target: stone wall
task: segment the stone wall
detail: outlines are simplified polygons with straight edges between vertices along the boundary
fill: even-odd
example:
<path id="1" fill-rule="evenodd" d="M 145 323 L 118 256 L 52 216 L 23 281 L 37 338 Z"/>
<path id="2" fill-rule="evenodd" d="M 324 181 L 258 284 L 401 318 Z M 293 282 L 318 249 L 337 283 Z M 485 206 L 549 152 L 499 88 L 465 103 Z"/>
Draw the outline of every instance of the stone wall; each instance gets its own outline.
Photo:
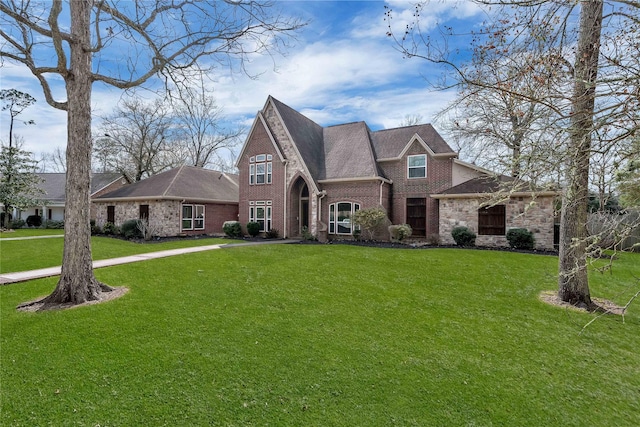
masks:
<path id="1" fill-rule="evenodd" d="M 554 198 L 550 196 L 538 197 L 534 200 L 530 197 L 512 197 L 505 203 L 506 217 L 506 230 L 513 228 L 525 228 L 534 233 L 537 249 L 554 250 Z M 475 233 L 478 234 L 478 210 L 483 200 L 476 198 L 444 198 L 439 200 L 439 208 L 440 216 L 439 223 L 441 244 L 455 244 L 450 232 L 457 226 L 465 226 Z M 505 236 L 494 236 L 478 235 L 476 239 L 476 245 L 480 246 L 497 247 L 509 246 Z"/>

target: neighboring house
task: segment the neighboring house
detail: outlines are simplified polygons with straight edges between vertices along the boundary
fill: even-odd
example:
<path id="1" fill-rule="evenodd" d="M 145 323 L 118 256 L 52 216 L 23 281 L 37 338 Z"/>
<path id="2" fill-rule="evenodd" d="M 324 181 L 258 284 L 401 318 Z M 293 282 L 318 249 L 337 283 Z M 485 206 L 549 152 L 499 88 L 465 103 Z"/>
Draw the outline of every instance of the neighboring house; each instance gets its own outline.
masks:
<path id="1" fill-rule="evenodd" d="M 224 221 L 238 220 L 238 176 L 196 167 L 183 166 L 156 175 L 95 198 L 93 204 L 96 211 L 96 224 L 102 227 L 108 222 L 119 226 L 128 219 L 146 219 L 155 236 L 168 236 L 224 233 L 222 229 Z"/>
<path id="2" fill-rule="evenodd" d="M 506 245 L 505 231 L 513 227 L 524 227 L 534 232 L 538 248 L 553 248 L 553 201 L 556 193 L 538 193 L 532 200 L 532 193 L 514 193 L 508 201 L 487 209 L 481 206 L 496 187 L 465 187 L 464 183 L 488 183 L 493 173 L 457 159 L 457 155 L 431 125 L 418 125 L 372 132 L 364 122 L 323 127 L 270 96 L 255 119 L 238 159 L 237 166 L 240 171 L 239 220 L 243 225 L 250 221 L 259 222 L 262 230 L 277 229 L 282 237 L 301 236 L 305 229 L 322 240 L 351 237 L 353 230 L 349 218 L 356 210 L 382 206 L 393 224 L 411 224 L 414 238 L 438 236 L 443 243 L 451 243 L 450 230 L 455 225 L 466 225 L 479 235 L 478 245 Z M 484 227 L 486 221 L 502 226 Z"/>
<path id="3" fill-rule="evenodd" d="M 41 216 L 43 221 L 63 221 L 66 199 L 66 194 L 65 190 L 66 182 L 66 173 L 38 173 L 36 174 L 41 180 L 39 186 L 43 192 L 40 197 L 42 201 L 41 205 L 29 207 L 18 211 L 15 216 L 24 220 L 29 216 L 34 215 Z M 107 192 L 113 191 L 129 183 L 125 176 L 119 173 L 92 173 L 91 182 L 91 193 L 90 197 L 94 198 Z M 95 218 L 93 210 L 90 218 Z"/>

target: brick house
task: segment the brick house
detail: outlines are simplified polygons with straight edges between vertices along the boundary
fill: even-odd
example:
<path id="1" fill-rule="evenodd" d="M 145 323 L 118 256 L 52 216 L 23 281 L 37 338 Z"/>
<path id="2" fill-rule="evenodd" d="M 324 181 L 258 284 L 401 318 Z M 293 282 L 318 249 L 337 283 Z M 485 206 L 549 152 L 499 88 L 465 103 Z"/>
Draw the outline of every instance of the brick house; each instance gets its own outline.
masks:
<path id="1" fill-rule="evenodd" d="M 146 218 L 155 235 L 164 237 L 169 236 L 209 234 L 223 234 L 222 226 L 225 221 L 234 221 L 238 219 L 238 175 L 195 167 L 183 166 L 156 175 L 95 198 L 92 203 L 96 213 L 96 224 L 102 227 L 108 222 L 119 226 L 127 220 Z"/>
<path id="2" fill-rule="evenodd" d="M 299 237 L 305 228 L 321 241 L 339 238 L 351 238 L 353 230 L 349 218 L 356 210 L 382 206 L 393 224 L 407 223 L 413 228 L 413 239 L 439 235 L 443 242 L 449 242 L 452 224 L 466 225 L 477 233 L 501 233 L 490 238 L 478 238 L 478 244 L 506 245 L 505 230 L 514 227 L 525 227 L 535 232 L 539 248 L 553 248 L 553 199 L 556 193 L 517 193 L 504 206 L 509 209 L 492 208 L 489 216 L 485 215 L 483 204 L 496 188 L 480 187 L 494 176 L 488 171 L 459 160 L 456 154 L 430 124 L 375 131 L 371 131 L 365 122 L 322 127 L 298 112 L 270 96 L 256 117 L 237 161 L 239 172 L 239 220 L 243 225 L 250 221 L 259 222 L 263 231 L 276 228 L 282 237 Z M 485 227 L 485 221 L 502 223 L 501 227 Z M 465 187 L 463 183 L 476 183 L 476 187 Z"/>

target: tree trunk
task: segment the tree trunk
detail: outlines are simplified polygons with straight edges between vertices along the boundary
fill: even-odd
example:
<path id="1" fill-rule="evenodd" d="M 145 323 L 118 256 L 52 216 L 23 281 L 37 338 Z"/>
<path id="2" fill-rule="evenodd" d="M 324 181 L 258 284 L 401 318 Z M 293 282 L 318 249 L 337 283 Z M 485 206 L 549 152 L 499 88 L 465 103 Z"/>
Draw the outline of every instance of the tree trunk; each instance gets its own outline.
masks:
<path id="1" fill-rule="evenodd" d="M 591 305 L 587 271 L 587 228 L 589 167 L 595 98 L 603 8 L 603 0 L 583 0 L 581 6 L 579 37 L 576 55 L 569 152 L 566 189 L 563 197 L 560 232 L 559 275 L 559 297 L 564 301 L 577 305 Z"/>
<path id="2" fill-rule="evenodd" d="M 69 3 L 71 16 L 70 71 L 65 77 L 68 103 L 68 128 L 64 249 L 61 276 L 53 293 L 44 299 L 45 306 L 49 304 L 70 303 L 76 304 L 99 299 L 101 292 L 112 290 L 107 286 L 99 283 L 93 274 L 91 248 L 90 219 L 90 174 L 92 141 L 91 136 L 91 110 L 92 54 L 90 50 L 90 28 L 91 0 L 77 0 Z"/>

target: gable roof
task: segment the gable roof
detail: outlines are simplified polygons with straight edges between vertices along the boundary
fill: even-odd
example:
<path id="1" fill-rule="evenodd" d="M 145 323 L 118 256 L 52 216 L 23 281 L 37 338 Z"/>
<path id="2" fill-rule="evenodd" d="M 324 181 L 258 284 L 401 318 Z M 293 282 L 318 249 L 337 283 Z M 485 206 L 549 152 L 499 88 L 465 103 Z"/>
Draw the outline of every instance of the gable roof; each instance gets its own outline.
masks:
<path id="1" fill-rule="evenodd" d="M 42 180 L 39 186 L 44 192 L 41 198 L 51 203 L 63 204 L 66 200 L 66 173 L 37 173 L 36 175 Z M 122 173 L 92 173 L 91 180 L 91 196 L 116 181 L 123 178 Z"/>
<path id="2" fill-rule="evenodd" d="M 372 143 L 378 160 L 392 160 L 399 159 L 409 147 L 409 146 L 416 138 L 433 155 L 443 155 L 453 157 L 458 156 L 430 124 L 417 125 L 376 131 L 372 133 Z"/>
<path id="3" fill-rule="evenodd" d="M 184 200 L 210 202 L 239 202 L 239 184 L 238 175 L 222 173 L 218 171 L 188 166 L 181 166 L 126 186 L 112 192 L 103 195 L 95 199 L 102 201 L 132 200 L 149 199 Z"/>
<path id="4" fill-rule="evenodd" d="M 299 154 L 314 183 L 320 181 L 359 179 L 385 179 L 377 163 L 379 161 L 400 159 L 412 144 L 417 140 L 431 155 L 453 157 L 457 155 L 431 125 L 418 125 L 372 132 L 364 121 L 325 127 L 319 125 L 299 112 L 269 95 L 263 110 L 259 113 L 256 121 L 262 118 L 271 104 L 275 109 L 293 143 L 293 147 Z M 282 147 L 277 147 L 282 153 Z"/>
<path id="5" fill-rule="evenodd" d="M 318 179 L 322 180 L 357 178 L 368 178 L 380 176 L 372 149 L 369 129 L 364 121 L 325 128 L 323 135 L 325 159 L 323 173 Z"/>

